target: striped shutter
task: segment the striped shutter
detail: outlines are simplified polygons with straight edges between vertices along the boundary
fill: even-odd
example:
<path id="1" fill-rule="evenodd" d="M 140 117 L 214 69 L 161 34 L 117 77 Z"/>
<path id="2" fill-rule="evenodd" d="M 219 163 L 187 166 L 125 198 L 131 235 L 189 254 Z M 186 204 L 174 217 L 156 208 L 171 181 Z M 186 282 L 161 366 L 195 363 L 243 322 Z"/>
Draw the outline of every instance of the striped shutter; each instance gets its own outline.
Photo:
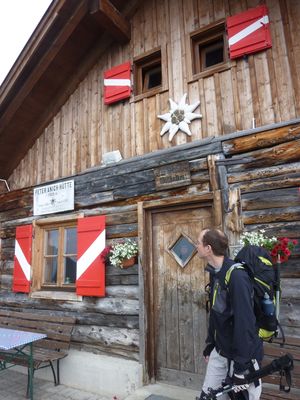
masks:
<path id="1" fill-rule="evenodd" d="M 228 35 L 230 58 L 232 59 L 263 50 L 272 47 L 268 11 L 267 6 L 263 5 L 258 7 L 257 7 L 227 18 L 226 22 Z"/>
<path id="2" fill-rule="evenodd" d="M 97 216 L 93 217 L 80 218 L 78 221 L 77 232 L 78 250 L 77 267 L 76 292 L 78 295 L 89 296 L 105 296 L 105 266 L 104 261 L 101 256 L 101 254 L 105 247 L 105 216 Z"/>
<path id="3" fill-rule="evenodd" d="M 131 67 L 130 62 L 126 62 L 122 64 L 117 66 L 116 66 L 111 69 L 104 72 L 104 104 L 111 104 L 130 97 L 131 93 L 131 86 L 130 77 Z"/>
<path id="4" fill-rule="evenodd" d="M 29 293 L 30 289 L 31 271 L 32 240 L 32 225 L 24 225 L 16 228 L 15 252 L 14 261 L 13 284 L 13 291 L 18 292 Z"/>

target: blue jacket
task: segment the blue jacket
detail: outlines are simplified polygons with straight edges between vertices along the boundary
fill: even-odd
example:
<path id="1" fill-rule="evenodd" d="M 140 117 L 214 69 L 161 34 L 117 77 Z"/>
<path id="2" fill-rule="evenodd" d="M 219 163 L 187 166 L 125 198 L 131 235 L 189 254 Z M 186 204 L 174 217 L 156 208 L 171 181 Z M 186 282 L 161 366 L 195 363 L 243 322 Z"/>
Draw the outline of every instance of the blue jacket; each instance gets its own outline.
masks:
<path id="1" fill-rule="evenodd" d="M 233 268 L 229 281 L 226 285 L 225 280 L 226 273 L 235 262 L 230 259 L 225 257 L 223 264 L 219 272 L 215 273 L 213 267 L 208 267 L 210 274 L 210 301 L 211 307 L 209 319 L 209 323 L 208 336 L 206 342 L 208 344 L 213 344 L 218 352 L 225 357 L 234 361 L 234 371 L 240 373 L 246 370 L 250 365 L 251 360 L 255 359 L 260 363 L 263 357 L 263 347 L 262 340 L 259 338 L 253 306 L 253 290 L 252 283 L 248 274 L 244 269 Z"/>

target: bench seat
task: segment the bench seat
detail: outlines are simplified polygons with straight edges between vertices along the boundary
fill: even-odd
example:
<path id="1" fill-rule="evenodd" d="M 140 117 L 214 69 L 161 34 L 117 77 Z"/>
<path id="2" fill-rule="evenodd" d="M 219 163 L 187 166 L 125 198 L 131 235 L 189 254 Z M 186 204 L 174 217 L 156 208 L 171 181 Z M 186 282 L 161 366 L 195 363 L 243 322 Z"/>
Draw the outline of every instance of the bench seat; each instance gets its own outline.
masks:
<path id="1" fill-rule="evenodd" d="M 55 386 L 60 384 L 59 361 L 68 355 L 73 327 L 76 319 L 74 317 L 51 315 L 51 313 L 45 314 L 38 311 L 30 312 L 4 310 L 0 310 L 0 327 L 5 328 L 42 333 L 48 336 L 43 339 L 33 343 L 33 371 L 43 368 L 50 367 L 52 371 Z M 11 360 L 14 364 L 28 367 L 28 360 L 17 355 L 11 356 L 12 352 L 9 351 L 0 353 L 0 360 Z M 29 354 L 29 350 L 24 349 L 25 353 Z M 54 363 L 56 364 L 56 370 L 55 372 Z"/>

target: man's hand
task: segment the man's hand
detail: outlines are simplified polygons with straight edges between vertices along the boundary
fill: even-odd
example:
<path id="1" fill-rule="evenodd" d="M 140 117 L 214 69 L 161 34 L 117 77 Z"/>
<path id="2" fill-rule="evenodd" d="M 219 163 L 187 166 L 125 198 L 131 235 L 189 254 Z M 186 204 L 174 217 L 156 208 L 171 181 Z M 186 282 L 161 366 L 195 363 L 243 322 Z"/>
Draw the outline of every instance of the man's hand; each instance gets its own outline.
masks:
<path id="1" fill-rule="evenodd" d="M 233 378 L 233 384 L 235 385 L 233 389 L 234 392 L 237 393 L 241 391 L 246 390 L 249 388 L 249 384 L 246 383 L 245 375 L 243 374 L 238 374 L 234 373 Z"/>
<path id="2" fill-rule="evenodd" d="M 206 362 L 210 361 L 209 360 L 210 353 L 211 353 L 215 346 L 214 344 L 208 344 L 205 348 L 203 352 L 203 355 Z"/>

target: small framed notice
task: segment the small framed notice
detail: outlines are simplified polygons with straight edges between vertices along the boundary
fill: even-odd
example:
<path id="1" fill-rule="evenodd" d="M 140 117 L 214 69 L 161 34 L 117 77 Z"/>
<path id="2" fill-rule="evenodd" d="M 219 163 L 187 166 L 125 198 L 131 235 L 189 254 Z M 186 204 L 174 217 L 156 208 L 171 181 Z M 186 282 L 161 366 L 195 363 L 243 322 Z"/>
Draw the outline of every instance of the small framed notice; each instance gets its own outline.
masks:
<path id="1" fill-rule="evenodd" d="M 33 210 L 33 215 L 42 215 L 60 212 L 70 210 L 74 210 L 74 180 L 70 180 L 39 187 L 34 189 Z"/>

